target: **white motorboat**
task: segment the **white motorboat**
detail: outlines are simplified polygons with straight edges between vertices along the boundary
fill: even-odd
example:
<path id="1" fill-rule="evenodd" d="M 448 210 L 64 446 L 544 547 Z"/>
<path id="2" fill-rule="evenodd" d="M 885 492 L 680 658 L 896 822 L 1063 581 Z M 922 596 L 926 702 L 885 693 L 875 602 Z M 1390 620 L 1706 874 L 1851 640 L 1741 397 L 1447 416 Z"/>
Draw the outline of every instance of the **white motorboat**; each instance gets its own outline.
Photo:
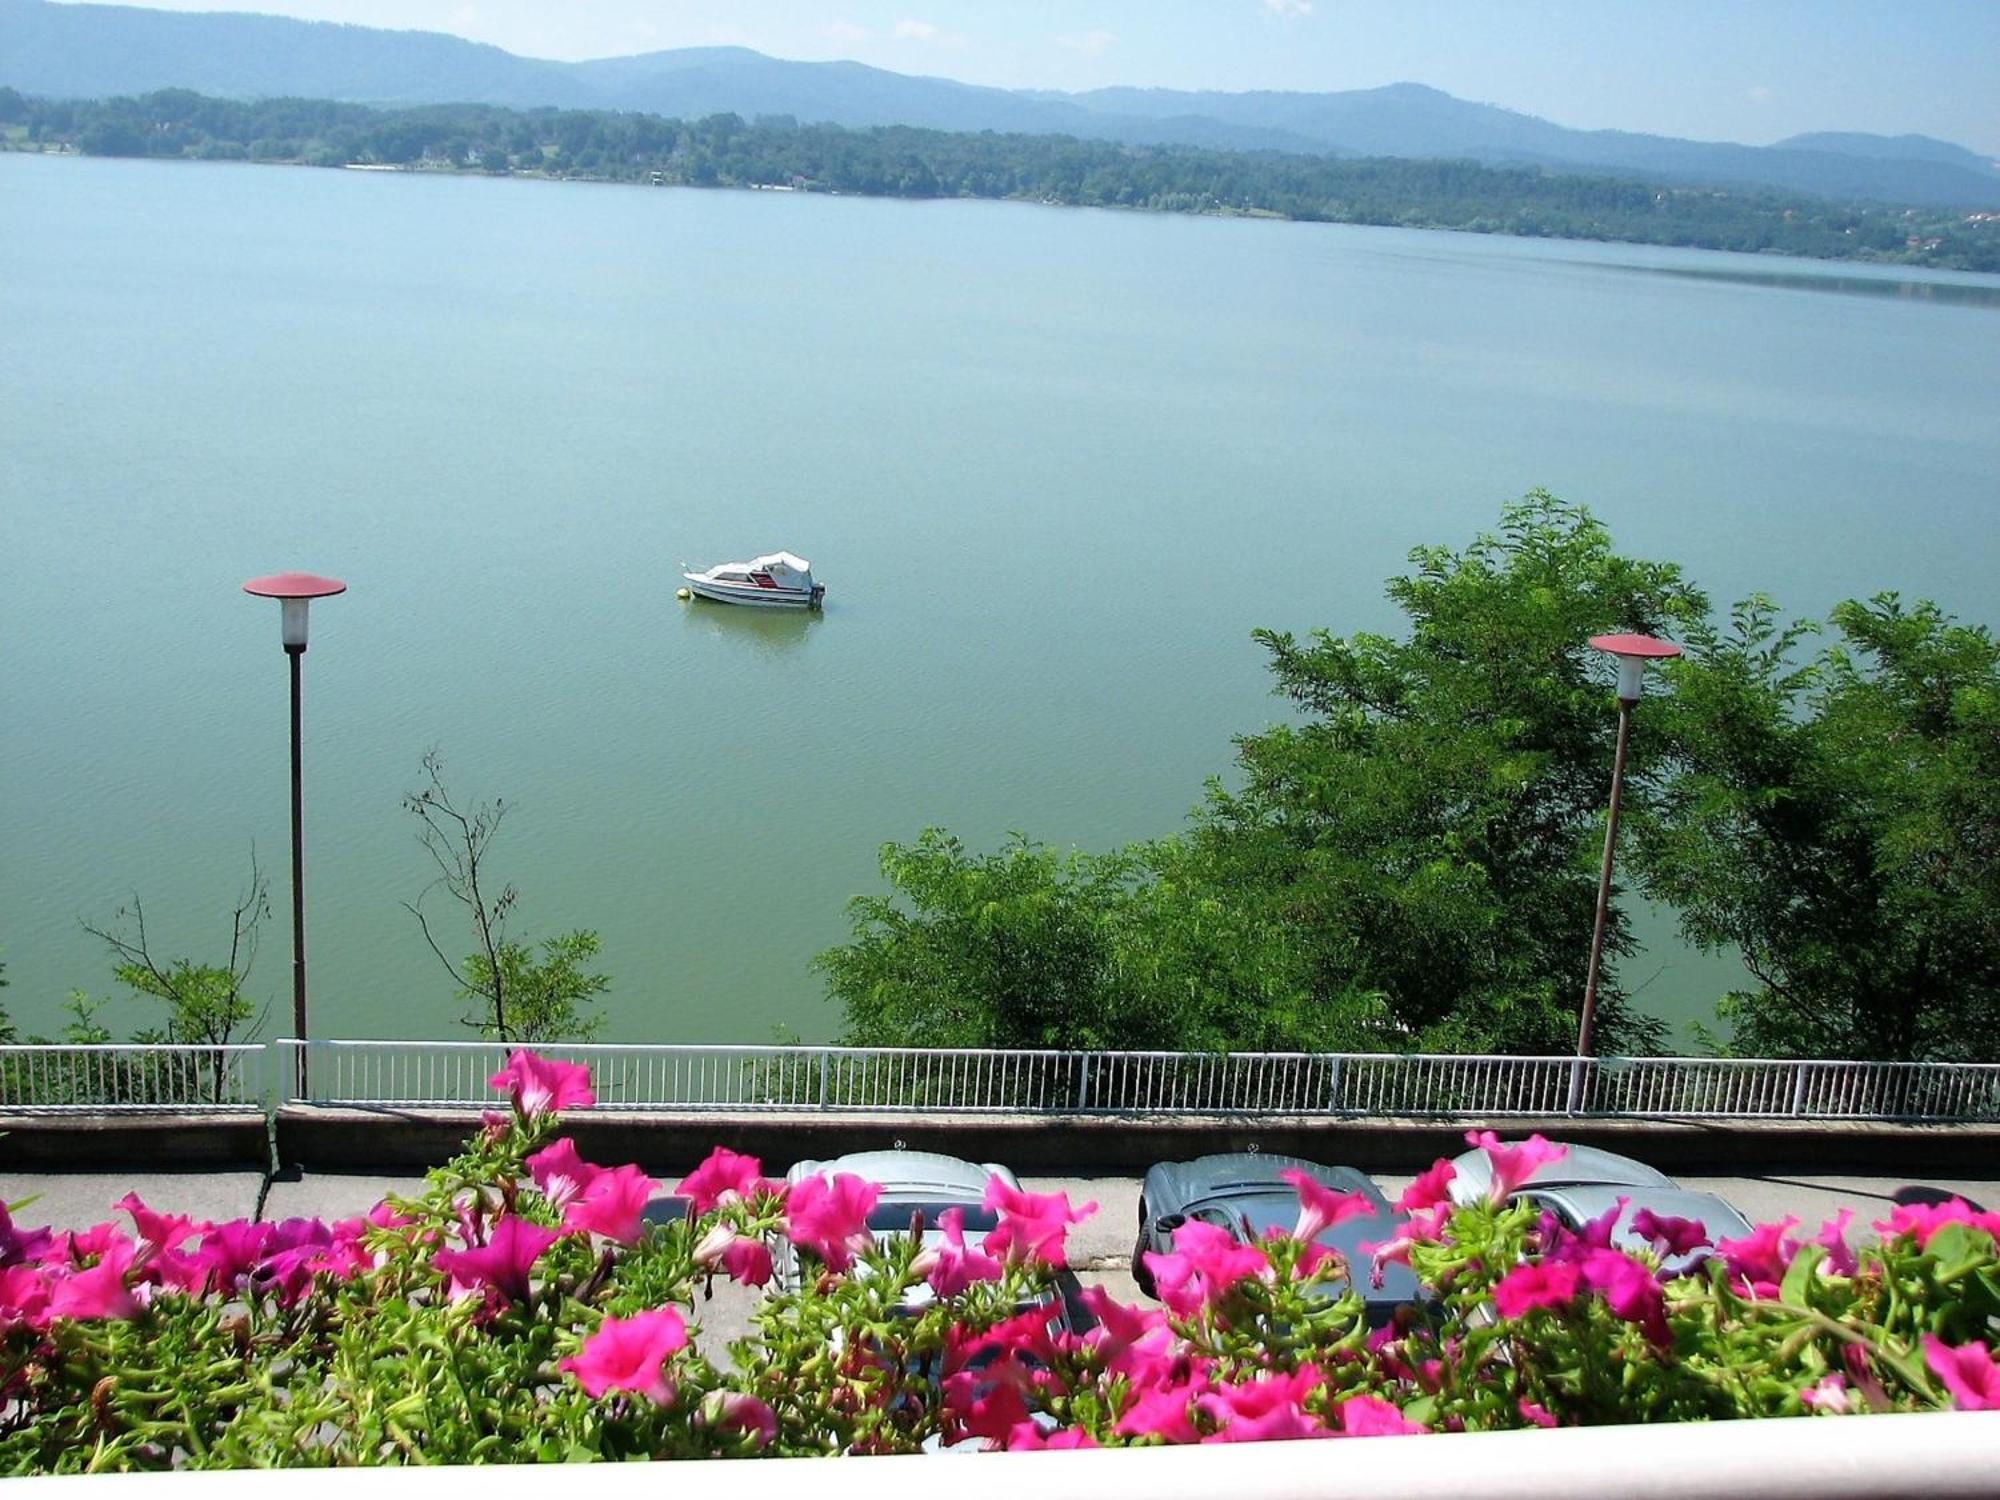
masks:
<path id="1" fill-rule="evenodd" d="M 720 563 L 704 571 L 684 571 L 682 575 L 689 592 L 714 601 L 760 607 L 819 608 L 826 589 L 814 581 L 808 561 L 783 551 L 742 562 Z"/>

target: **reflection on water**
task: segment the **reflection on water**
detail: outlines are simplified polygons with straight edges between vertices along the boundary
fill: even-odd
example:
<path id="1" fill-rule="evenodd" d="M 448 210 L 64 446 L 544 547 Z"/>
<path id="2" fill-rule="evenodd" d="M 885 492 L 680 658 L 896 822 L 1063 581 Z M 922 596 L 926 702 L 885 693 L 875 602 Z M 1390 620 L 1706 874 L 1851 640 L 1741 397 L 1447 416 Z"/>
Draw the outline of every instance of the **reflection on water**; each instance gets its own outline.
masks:
<path id="1" fill-rule="evenodd" d="M 754 656 L 784 656 L 801 649 L 825 617 L 822 610 L 765 608 L 719 603 L 698 597 L 677 603 L 688 631 L 704 638 L 746 645 Z"/>
<path id="2" fill-rule="evenodd" d="M 1601 264 L 1599 269 L 1702 281 L 1727 282 L 1757 287 L 1805 290 L 1976 307 L 2000 311 L 2000 284 L 1989 282 L 1968 282 L 1773 270 L 1768 271 L 1718 267 L 1673 267 L 1630 264 Z"/>

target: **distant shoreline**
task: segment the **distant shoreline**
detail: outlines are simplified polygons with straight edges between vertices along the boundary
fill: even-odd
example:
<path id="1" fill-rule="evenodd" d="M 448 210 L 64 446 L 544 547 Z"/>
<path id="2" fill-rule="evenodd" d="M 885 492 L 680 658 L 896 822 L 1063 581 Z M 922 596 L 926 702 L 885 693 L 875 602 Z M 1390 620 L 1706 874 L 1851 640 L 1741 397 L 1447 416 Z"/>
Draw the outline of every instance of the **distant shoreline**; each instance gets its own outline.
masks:
<path id="1" fill-rule="evenodd" d="M 1063 137 L 957 133 L 898 127 L 852 129 L 715 116 L 693 122 L 604 111 L 515 110 L 479 104 L 384 110 L 323 100 L 231 101 L 171 89 L 140 99 L 44 102 L 0 88 L 0 150 L 146 159 L 247 161 L 261 164 L 931 200 L 956 198 L 1467 232 L 1525 238 L 1733 251 L 1946 272 L 2000 273 L 2000 212 L 1841 204 L 1797 194 L 1491 167 L 1463 161 L 1335 158 L 1174 147 L 1132 147 Z"/>

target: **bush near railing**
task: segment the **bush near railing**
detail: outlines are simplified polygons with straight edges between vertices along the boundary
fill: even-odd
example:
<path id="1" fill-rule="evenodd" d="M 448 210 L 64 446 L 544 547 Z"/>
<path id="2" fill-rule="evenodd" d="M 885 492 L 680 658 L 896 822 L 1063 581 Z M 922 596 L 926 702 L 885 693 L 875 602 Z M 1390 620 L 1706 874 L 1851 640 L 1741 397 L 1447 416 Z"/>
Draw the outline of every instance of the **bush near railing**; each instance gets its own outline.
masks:
<path id="1" fill-rule="evenodd" d="M 1634 1216 L 1643 1250 L 1613 1249 L 1611 1217 L 1573 1233 L 1508 1194 L 1564 1150 L 1535 1137 L 1511 1148 L 1480 1132 L 1492 1185 L 1479 1202 L 1454 1207 L 1447 1160 L 1415 1179 L 1367 1260 L 1327 1248 L 1321 1233 L 1376 1206 L 1296 1173 L 1298 1224 L 1249 1243 L 1195 1220 L 1146 1263 L 1164 1306 L 1123 1306 L 1095 1286 L 1080 1293 L 1096 1326 L 1074 1333 L 1058 1309 L 1067 1231 L 1095 1208 L 989 1181 L 984 1199 L 997 1227 L 974 1239 L 956 1210 L 879 1236 L 865 1227 L 882 1190 L 851 1175 L 773 1183 L 755 1160 L 719 1149 L 677 1188 L 686 1215 L 648 1221 L 658 1185 L 636 1167 L 587 1164 L 560 1131 L 557 1111 L 594 1102 L 587 1070 L 519 1052 L 495 1078 L 513 1103 L 411 1197 L 391 1197 L 353 1221 L 206 1224 L 123 1198 L 133 1229 L 23 1230 L 0 1208 L 0 1472 L 889 1453 L 940 1443 L 1015 1449 L 1323 1437 L 2000 1407 L 2000 1217 L 1958 1204 L 1894 1208 L 1877 1244 L 1854 1245 L 1847 1212 L 1804 1239 L 1789 1220 L 1719 1243 L 1690 1221 Z M 775 1258 L 787 1271 L 723 1366 L 699 1338 L 700 1291 L 714 1275 L 769 1286 Z M 1420 1292 L 1374 1328 L 1357 1288 L 1395 1261 L 1411 1267 Z"/>
<path id="2" fill-rule="evenodd" d="M 262 1102 L 262 1082 L 253 1069 L 246 1079 L 241 1059 L 260 1056 L 260 1049 L 171 1046 L 35 1046 L 0 1048 L 0 1109 L 164 1109 L 259 1106 Z"/>

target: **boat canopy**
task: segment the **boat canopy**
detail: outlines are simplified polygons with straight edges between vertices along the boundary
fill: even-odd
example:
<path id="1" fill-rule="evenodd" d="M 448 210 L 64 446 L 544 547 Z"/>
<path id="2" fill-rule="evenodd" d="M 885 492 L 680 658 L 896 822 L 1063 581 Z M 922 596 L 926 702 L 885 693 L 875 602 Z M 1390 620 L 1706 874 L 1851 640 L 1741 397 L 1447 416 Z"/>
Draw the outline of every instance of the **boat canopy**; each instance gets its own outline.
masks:
<path id="1" fill-rule="evenodd" d="M 810 579 L 811 567 L 809 562 L 790 553 L 782 552 L 757 557 L 749 565 L 750 569 L 775 573 L 790 571 Z"/>

